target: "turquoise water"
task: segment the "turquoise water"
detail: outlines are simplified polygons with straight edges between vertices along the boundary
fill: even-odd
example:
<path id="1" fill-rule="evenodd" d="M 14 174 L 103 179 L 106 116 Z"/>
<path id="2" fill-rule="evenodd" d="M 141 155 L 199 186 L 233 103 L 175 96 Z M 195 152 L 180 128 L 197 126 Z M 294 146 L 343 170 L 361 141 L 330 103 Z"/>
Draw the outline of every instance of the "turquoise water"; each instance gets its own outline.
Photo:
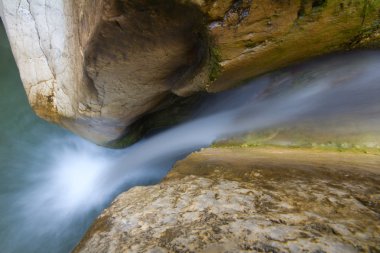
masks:
<path id="1" fill-rule="evenodd" d="M 31 192 L 26 189 L 36 182 L 35 178 L 46 169 L 49 162 L 49 155 L 44 147 L 49 138 L 70 135 L 66 131 L 54 125 L 43 121 L 35 116 L 28 103 L 3 27 L 1 25 L 0 30 L 0 142 L 0 252 L 68 252 L 75 243 L 85 228 L 80 229 L 73 234 L 71 238 L 66 238 L 63 249 L 57 246 L 62 238 L 58 238 L 53 232 L 42 235 L 47 239 L 41 243 L 39 234 L 37 240 L 34 228 L 27 228 L 25 221 L 26 217 L 20 216 L 20 209 L 28 208 L 24 202 L 19 199 Z M 32 226 L 47 226 L 41 218 Z M 30 210 L 31 213 L 37 210 Z"/>
<path id="2" fill-rule="evenodd" d="M 73 248 L 92 221 L 107 203 L 109 199 L 104 200 L 95 208 L 85 209 L 77 215 L 62 212 L 65 207 L 52 204 L 56 197 L 69 196 L 69 183 L 61 186 L 57 179 L 65 176 L 56 173 L 81 165 L 74 163 L 73 165 L 67 164 L 67 168 L 63 168 L 59 161 L 71 154 L 90 158 L 100 152 L 105 155 L 108 151 L 79 139 L 61 128 L 42 120 L 35 116 L 28 103 L 11 50 L 2 24 L 0 30 L 0 249 L 0 253 L 58 252 L 68 252 Z"/>

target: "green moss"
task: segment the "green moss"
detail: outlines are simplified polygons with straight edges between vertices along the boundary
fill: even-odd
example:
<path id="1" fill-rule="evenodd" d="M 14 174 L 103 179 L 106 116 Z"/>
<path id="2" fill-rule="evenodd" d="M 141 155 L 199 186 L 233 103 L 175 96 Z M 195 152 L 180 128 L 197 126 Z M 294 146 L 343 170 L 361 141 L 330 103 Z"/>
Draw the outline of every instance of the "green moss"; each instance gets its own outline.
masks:
<path id="1" fill-rule="evenodd" d="M 351 152 L 365 153 L 380 154 L 380 143 L 378 140 L 377 143 L 379 133 L 357 134 L 348 135 L 335 133 L 328 133 L 324 134 L 319 131 L 311 129 L 307 130 L 306 128 L 279 128 L 277 129 L 269 130 L 247 134 L 218 141 L 213 144 L 212 147 L 240 147 L 244 148 L 265 147 L 282 147 L 300 149 L 308 149 L 324 151 Z M 372 142 L 372 144 L 367 144 Z"/>
<path id="2" fill-rule="evenodd" d="M 215 81 L 220 74 L 221 72 L 221 64 L 220 66 L 221 59 L 221 55 L 218 48 L 211 43 L 210 44 L 210 51 L 209 70 L 209 79 L 211 82 Z"/>
<path id="3" fill-rule="evenodd" d="M 278 144 L 274 144 L 254 143 L 247 144 L 247 143 L 242 144 L 234 143 L 216 143 L 211 146 L 213 148 L 228 148 L 232 147 L 249 148 L 283 148 L 285 147 L 291 149 L 303 150 L 308 149 L 306 150 L 323 151 L 346 152 L 354 153 L 373 154 L 380 154 L 380 149 L 376 148 L 364 148 L 348 147 L 330 146 L 328 145 L 326 146 L 322 144 L 320 145 L 316 144 L 312 145 L 292 145 L 286 146 Z"/>

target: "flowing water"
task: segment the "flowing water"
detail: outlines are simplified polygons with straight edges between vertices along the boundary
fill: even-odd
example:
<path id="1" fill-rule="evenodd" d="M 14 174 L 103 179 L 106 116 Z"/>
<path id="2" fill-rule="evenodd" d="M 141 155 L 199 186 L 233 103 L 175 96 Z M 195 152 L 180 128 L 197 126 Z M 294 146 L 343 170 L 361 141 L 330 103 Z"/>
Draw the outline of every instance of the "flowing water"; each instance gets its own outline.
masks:
<path id="1" fill-rule="evenodd" d="M 171 168 L 175 161 L 200 148 L 208 146 L 214 141 L 223 137 L 250 131 L 312 119 L 318 122 L 329 121 L 340 122 L 344 127 L 349 124 L 356 132 L 378 132 L 380 117 L 380 52 L 371 51 L 332 56 L 259 78 L 236 90 L 209 97 L 194 114 L 194 119 L 145 139 L 124 150 L 110 150 L 93 145 L 73 135 L 58 127 L 38 119 L 30 109 L 2 27 L 0 30 L 0 203 L 0 251 L 5 253 L 12 252 L 22 253 L 35 252 L 68 252 L 74 247 L 90 224 L 101 211 L 118 193 L 136 185 L 147 185 L 159 182 Z M 378 139 L 363 145 L 380 148 Z"/>

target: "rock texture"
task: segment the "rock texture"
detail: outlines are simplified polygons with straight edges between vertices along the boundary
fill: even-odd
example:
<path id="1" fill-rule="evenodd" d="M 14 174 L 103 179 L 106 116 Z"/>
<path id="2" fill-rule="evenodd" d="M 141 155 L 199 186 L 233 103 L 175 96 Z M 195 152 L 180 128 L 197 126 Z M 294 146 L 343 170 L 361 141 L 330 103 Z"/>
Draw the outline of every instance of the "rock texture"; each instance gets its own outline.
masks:
<path id="1" fill-rule="evenodd" d="M 114 143 L 128 133 L 128 126 L 146 114 L 163 110 L 173 104 L 173 96 L 185 97 L 201 91 L 215 92 L 227 89 L 248 78 L 324 53 L 361 47 L 379 47 L 380 2 L 376 0 L 304 0 L 300 1 L 248 0 L 164 0 L 160 1 L 140 0 L 78 0 L 0 0 L 0 15 L 5 25 L 27 94 L 31 105 L 38 115 L 45 119 L 59 124 L 88 139 L 103 145 Z"/>
<path id="2" fill-rule="evenodd" d="M 262 148 L 214 148 L 195 153 L 177 163 L 164 181 L 158 185 L 145 187 L 136 187 L 121 195 L 99 217 L 73 252 L 253 252 L 380 252 L 380 157 L 377 155 L 329 152 L 312 152 L 300 149 Z"/>
<path id="3" fill-rule="evenodd" d="M 75 132 L 99 144 L 104 144 L 121 136 L 128 125 L 144 113 L 165 103 L 170 93 L 180 89 L 188 83 L 195 82 L 202 86 L 198 73 L 207 59 L 208 42 L 201 12 L 193 5 L 178 3 L 174 1 L 99 1 L 27 0 L 12 1 L 3 0 L 2 5 L 2 16 L 30 103 L 37 114 L 46 119 L 58 123 Z"/>

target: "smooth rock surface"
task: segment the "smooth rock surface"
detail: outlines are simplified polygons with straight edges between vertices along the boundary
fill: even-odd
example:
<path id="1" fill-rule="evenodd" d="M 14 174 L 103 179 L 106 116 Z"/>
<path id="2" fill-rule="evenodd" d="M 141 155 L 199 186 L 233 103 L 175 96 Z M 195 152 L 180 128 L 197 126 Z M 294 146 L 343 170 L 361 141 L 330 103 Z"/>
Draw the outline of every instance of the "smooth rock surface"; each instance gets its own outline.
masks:
<path id="1" fill-rule="evenodd" d="M 380 2 L 376 0 L 330 0 L 284 1 L 262 0 L 257 1 L 245 0 L 164 0 L 160 1 L 138 0 L 121 1 L 111 0 L 0 0 L 0 14 L 6 28 L 30 104 L 38 115 L 47 120 L 57 123 L 98 144 L 106 145 L 128 134 L 128 126 L 145 115 L 172 106 L 171 96 L 189 96 L 200 91 L 216 92 L 230 88 L 247 79 L 311 57 L 332 52 L 364 47 L 379 47 Z"/>
<path id="2" fill-rule="evenodd" d="M 145 187 L 136 187 L 120 195 L 98 218 L 77 247 L 73 252 L 247 252 L 378 252 L 380 243 L 380 159 L 378 155 L 330 152 L 320 152 L 297 149 L 269 148 L 213 148 L 200 151 L 177 163 L 164 181 L 158 185 Z"/>
<path id="3" fill-rule="evenodd" d="M 169 94 L 194 79 L 200 86 L 202 83 L 195 74 L 204 64 L 208 48 L 205 29 L 202 24 L 202 13 L 195 7 L 173 1 L 166 1 L 148 4 L 147 1 L 126 1 L 120 5 L 118 1 L 104 0 L 93 1 L 33 0 L 3 0 L 1 10 L 2 16 L 30 103 L 38 115 L 45 119 L 62 125 L 80 135 L 99 144 L 105 144 L 121 136 L 125 131 L 127 126 L 144 113 L 164 103 Z"/>

